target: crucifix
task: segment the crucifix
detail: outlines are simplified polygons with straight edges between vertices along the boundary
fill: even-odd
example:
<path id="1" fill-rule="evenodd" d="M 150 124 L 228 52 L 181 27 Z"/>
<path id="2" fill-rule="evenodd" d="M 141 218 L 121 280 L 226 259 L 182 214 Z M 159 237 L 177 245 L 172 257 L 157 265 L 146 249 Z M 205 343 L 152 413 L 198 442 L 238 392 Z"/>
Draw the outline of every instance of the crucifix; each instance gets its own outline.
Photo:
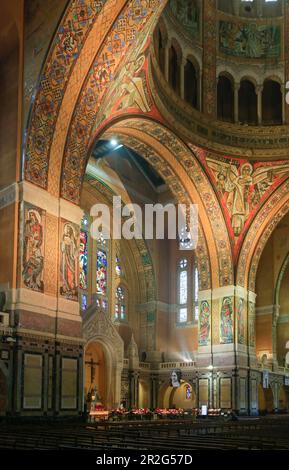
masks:
<path id="1" fill-rule="evenodd" d="M 94 363 L 93 358 L 91 358 L 90 361 L 87 361 L 84 363 L 90 367 L 90 385 L 92 385 L 94 380 L 95 374 L 95 366 L 99 365 L 99 362 L 95 362 Z"/>

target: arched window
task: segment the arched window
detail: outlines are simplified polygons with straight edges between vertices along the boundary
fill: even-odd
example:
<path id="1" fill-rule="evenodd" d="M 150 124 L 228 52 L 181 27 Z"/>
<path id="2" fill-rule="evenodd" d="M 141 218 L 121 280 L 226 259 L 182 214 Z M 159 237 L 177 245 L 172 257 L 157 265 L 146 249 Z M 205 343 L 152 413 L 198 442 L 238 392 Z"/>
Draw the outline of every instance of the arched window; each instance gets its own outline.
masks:
<path id="1" fill-rule="evenodd" d="M 280 84 L 278 82 L 271 80 L 265 80 L 262 93 L 262 123 L 266 125 L 277 125 L 282 124 L 282 96 Z"/>
<path id="2" fill-rule="evenodd" d="M 157 31 L 157 39 L 156 37 L 157 45 L 157 53 L 160 70 L 161 70 L 164 75 L 165 71 L 165 43 L 163 35 L 160 28 L 158 28 Z"/>
<path id="3" fill-rule="evenodd" d="M 79 262 L 79 288 L 82 290 L 87 290 L 88 286 L 88 232 L 85 230 L 80 230 L 80 241 Z"/>
<path id="4" fill-rule="evenodd" d="M 184 86 L 185 100 L 193 107 L 197 109 L 198 109 L 198 76 L 195 67 L 192 62 L 188 59 L 186 62 L 184 74 Z"/>
<path id="5" fill-rule="evenodd" d="M 107 298 L 108 294 L 108 263 L 109 255 L 107 241 L 102 236 L 97 240 L 96 249 L 96 292 L 98 299 L 99 304 L 104 310 L 108 311 L 108 302 Z"/>
<path id="6" fill-rule="evenodd" d="M 81 222 L 80 237 L 79 260 L 79 282 L 80 304 L 82 310 L 86 310 L 88 301 L 88 236 L 89 222 L 88 218 L 85 214 Z"/>
<path id="7" fill-rule="evenodd" d="M 115 307 L 115 320 L 126 320 L 127 316 L 126 305 L 127 301 L 125 288 L 122 286 L 118 286 L 116 290 Z"/>
<path id="8" fill-rule="evenodd" d="M 225 121 L 232 122 L 234 121 L 234 93 L 232 81 L 227 77 L 222 74 L 219 78 L 217 88 L 217 111 L 218 119 Z"/>
<path id="9" fill-rule="evenodd" d="M 179 93 L 180 75 L 180 66 L 178 56 L 176 49 L 174 45 L 171 45 L 170 49 L 169 50 L 169 83 L 175 92 Z"/>
<path id="10" fill-rule="evenodd" d="M 196 322 L 198 320 L 199 314 L 198 300 L 199 296 L 199 276 L 197 264 L 195 260 L 194 259 L 193 268 L 193 290 L 192 288 L 193 296 L 193 318 Z"/>
<path id="11" fill-rule="evenodd" d="M 242 80 L 240 85 L 239 94 L 238 104 L 239 114 L 239 122 L 244 123 L 251 125 L 257 125 L 258 121 L 257 116 L 257 97 L 254 84 L 248 80 Z"/>
<path id="12" fill-rule="evenodd" d="M 179 323 L 183 323 L 187 322 L 188 318 L 187 299 L 188 301 L 188 263 L 187 259 L 182 259 L 179 261 L 178 280 L 178 319 L 177 319 Z"/>
<path id="13" fill-rule="evenodd" d="M 122 274 L 122 269 L 120 259 L 116 254 L 115 263 L 115 273 L 117 277 L 120 277 Z"/>
<path id="14" fill-rule="evenodd" d="M 97 250 L 97 259 L 96 280 L 96 291 L 98 295 L 102 295 L 103 296 L 107 295 L 107 255 L 106 250 L 105 252 L 103 248 Z"/>

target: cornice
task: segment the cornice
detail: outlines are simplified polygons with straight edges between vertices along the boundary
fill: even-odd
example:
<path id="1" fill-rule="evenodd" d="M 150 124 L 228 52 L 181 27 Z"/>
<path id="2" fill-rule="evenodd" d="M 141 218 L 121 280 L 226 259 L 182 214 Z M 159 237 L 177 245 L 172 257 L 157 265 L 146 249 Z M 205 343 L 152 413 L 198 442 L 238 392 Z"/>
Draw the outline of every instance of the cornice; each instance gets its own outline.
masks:
<path id="1" fill-rule="evenodd" d="M 168 125 L 171 123 L 175 131 L 188 142 L 192 142 L 210 151 L 238 157 L 245 157 L 251 160 L 274 160 L 287 159 L 289 156 L 289 125 L 271 126 L 246 126 L 209 119 L 202 113 L 194 109 L 187 103 L 174 93 L 161 72 L 158 65 L 153 47 L 151 47 L 149 75 L 149 80 L 156 105 Z"/>

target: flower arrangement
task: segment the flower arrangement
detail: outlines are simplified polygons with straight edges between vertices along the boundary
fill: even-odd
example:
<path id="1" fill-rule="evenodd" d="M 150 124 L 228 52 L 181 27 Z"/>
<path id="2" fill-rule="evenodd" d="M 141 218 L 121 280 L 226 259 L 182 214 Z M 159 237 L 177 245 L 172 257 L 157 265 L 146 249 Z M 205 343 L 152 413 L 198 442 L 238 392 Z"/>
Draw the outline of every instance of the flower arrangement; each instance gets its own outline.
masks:
<path id="1" fill-rule="evenodd" d="M 136 415 L 147 415 L 152 413 L 149 408 L 139 408 L 137 409 L 133 409 L 131 412 Z"/>
<path id="2" fill-rule="evenodd" d="M 184 411 L 182 408 L 174 409 L 166 409 L 157 408 L 155 411 L 155 413 L 162 416 L 169 415 L 177 416 L 179 415 L 183 415 Z"/>

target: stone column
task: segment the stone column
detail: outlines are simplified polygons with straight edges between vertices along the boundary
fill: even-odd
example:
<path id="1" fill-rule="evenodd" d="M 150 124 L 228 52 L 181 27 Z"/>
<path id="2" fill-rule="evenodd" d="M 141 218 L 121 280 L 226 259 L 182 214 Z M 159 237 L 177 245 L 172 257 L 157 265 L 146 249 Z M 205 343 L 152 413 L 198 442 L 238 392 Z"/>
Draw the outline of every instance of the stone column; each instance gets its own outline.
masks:
<path id="1" fill-rule="evenodd" d="M 232 0 L 233 5 L 233 9 L 234 15 L 239 16 L 240 0 Z"/>
<path id="2" fill-rule="evenodd" d="M 262 125 L 262 97 L 263 85 L 257 85 L 255 91 L 256 89 L 257 99 L 257 119 L 258 125 Z"/>
<path id="3" fill-rule="evenodd" d="M 213 365 L 212 362 L 212 292 L 209 288 L 209 290 L 199 291 L 199 297 L 198 301 L 199 305 L 198 335 L 198 345 L 197 368 L 205 368 Z"/>
<path id="4" fill-rule="evenodd" d="M 14 371 L 14 411 L 17 415 L 21 413 L 22 405 L 22 385 L 23 363 L 23 352 L 21 343 L 18 342 L 16 346 L 14 361 L 14 366 L 15 364 Z"/>
<path id="5" fill-rule="evenodd" d="M 289 4 L 286 0 L 286 2 L 284 2 L 284 37 L 285 47 L 284 51 L 285 57 L 285 87 L 287 82 L 289 82 L 289 49 L 288 45 L 289 31 Z M 284 102 L 285 110 L 285 123 L 289 125 L 289 103 Z"/>
<path id="6" fill-rule="evenodd" d="M 247 334 L 248 340 L 248 365 L 251 367 L 257 367 L 256 348 L 256 311 L 255 309 L 256 295 L 253 291 L 248 291 L 247 312 L 247 320 L 248 330 Z"/>
<path id="7" fill-rule="evenodd" d="M 279 314 L 279 310 L 280 306 L 275 304 L 273 306 L 272 331 L 272 356 L 273 366 L 273 370 L 278 370 L 277 350 L 277 326 Z"/>
<path id="8" fill-rule="evenodd" d="M 270 381 L 270 385 L 272 390 L 273 396 L 273 410 L 276 414 L 278 412 L 279 406 L 279 396 L 280 386 L 278 382 L 278 380 L 277 378 L 272 381 Z"/>
<path id="9" fill-rule="evenodd" d="M 115 371 L 115 389 L 113 407 L 115 408 L 119 407 L 121 402 L 121 385 L 123 366 L 123 362 L 117 362 L 115 368 L 112 369 Z"/>
<path id="10" fill-rule="evenodd" d="M 256 363 L 255 340 L 255 294 L 239 286 L 232 285 L 199 292 L 199 317 L 197 366 L 201 380 L 207 377 L 209 386 L 209 402 L 210 406 L 218 407 L 222 397 L 218 397 L 217 388 L 223 384 L 225 394 L 232 397 L 232 407 L 241 414 L 246 414 L 249 408 L 254 415 L 257 411 L 257 379 L 254 373 L 257 367 Z"/>
<path id="11" fill-rule="evenodd" d="M 12 413 L 13 407 L 13 398 L 14 393 L 13 392 L 13 388 L 14 384 L 13 383 L 14 377 L 15 353 L 15 345 L 12 346 L 9 352 L 8 372 L 7 383 L 8 391 L 7 404 L 7 408 L 6 412 L 10 415 Z"/>
<path id="12" fill-rule="evenodd" d="M 237 123 L 239 122 L 239 96 L 240 82 L 235 82 L 234 85 L 234 122 Z"/>
<path id="13" fill-rule="evenodd" d="M 150 407 L 154 409 L 159 405 L 158 402 L 158 376 L 154 374 L 152 374 L 151 377 L 151 390 L 150 403 Z"/>
<path id="14" fill-rule="evenodd" d="M 288 92 L 288 87 L 286 91 L 286 84 L 281 83 L 280 87 L 282 95 L 282 124 L 286 124 L 286 107 L 289 106 L 289 101 L 287 104 L 286 99 L 286 95 Z"/>
<path id="15" fill-rule="evenodd" d="M 138 405 L 138 387 L 139 373 L 134 371 L 130 371 L 129 375 L 130 389 L 130 406 L 131 408 L 139 406 Z"/>
<path id="16" fill-rule="evenodd" d="M 83 413 L 84 409 L 84 361 L 83 350 L 81 347 L 81 354 L 79 355 L 78 364 L 78 410 L 79 414 Z"/>
<path id="17" fill-rule="evenodd" d="M 248 411 L 249 415 L 254 416 L 258 415 L 258 386 L 260 382 L 260 372 L 255 370 L 249 369 L 248 372 Z"/>
<path id="18" fill-rule="evenodd" d="M 256 3 L 256 12 L 258 17 L 261 18 L 263 14 L 263 0 L 257 0 Z"/>
<path id="19" fill-rule="evenodd" d="M 235 342 L 235 330 L 234 326 L 235 322 L 235 310 L 234 306 L 235 298 L 235 286 L 230 286 L 222 287 L 212 290 L 212 349 L 213 367 L 234 366 L 236 361 L 234 340 Z"/>
<path id="20" fill-rule="evenodd" d="M 54 407 L 54 413 L 57 417 L 60 411 L 61 405 L 60 400 L 61 402 L 61 381 L 60 383 L 61 377 L 61 357 L 60 353 L 59 344 L 55 344 L 55 352 L 54 371 L 53 375 L 54 389 L 53 399 Z"/>
<path id="21" fill-rule="evenodd" d="M 208 117 L 215 118 L 217 109 L 216 102 L 217 104 L 216 81 L 216 55 L 218 38 L 217 37 L 217 9 L 216 0 L 203 0 L 203 101 L 203 111 Z"/>
<path id="22" fill-rule="evenodd" d="M 48 410 L 48 390 L 49 370 L 49 359 L 48 350 L 46 346 L 43 356 L 43 411 L 45 415 L 47 414 Z"/>

